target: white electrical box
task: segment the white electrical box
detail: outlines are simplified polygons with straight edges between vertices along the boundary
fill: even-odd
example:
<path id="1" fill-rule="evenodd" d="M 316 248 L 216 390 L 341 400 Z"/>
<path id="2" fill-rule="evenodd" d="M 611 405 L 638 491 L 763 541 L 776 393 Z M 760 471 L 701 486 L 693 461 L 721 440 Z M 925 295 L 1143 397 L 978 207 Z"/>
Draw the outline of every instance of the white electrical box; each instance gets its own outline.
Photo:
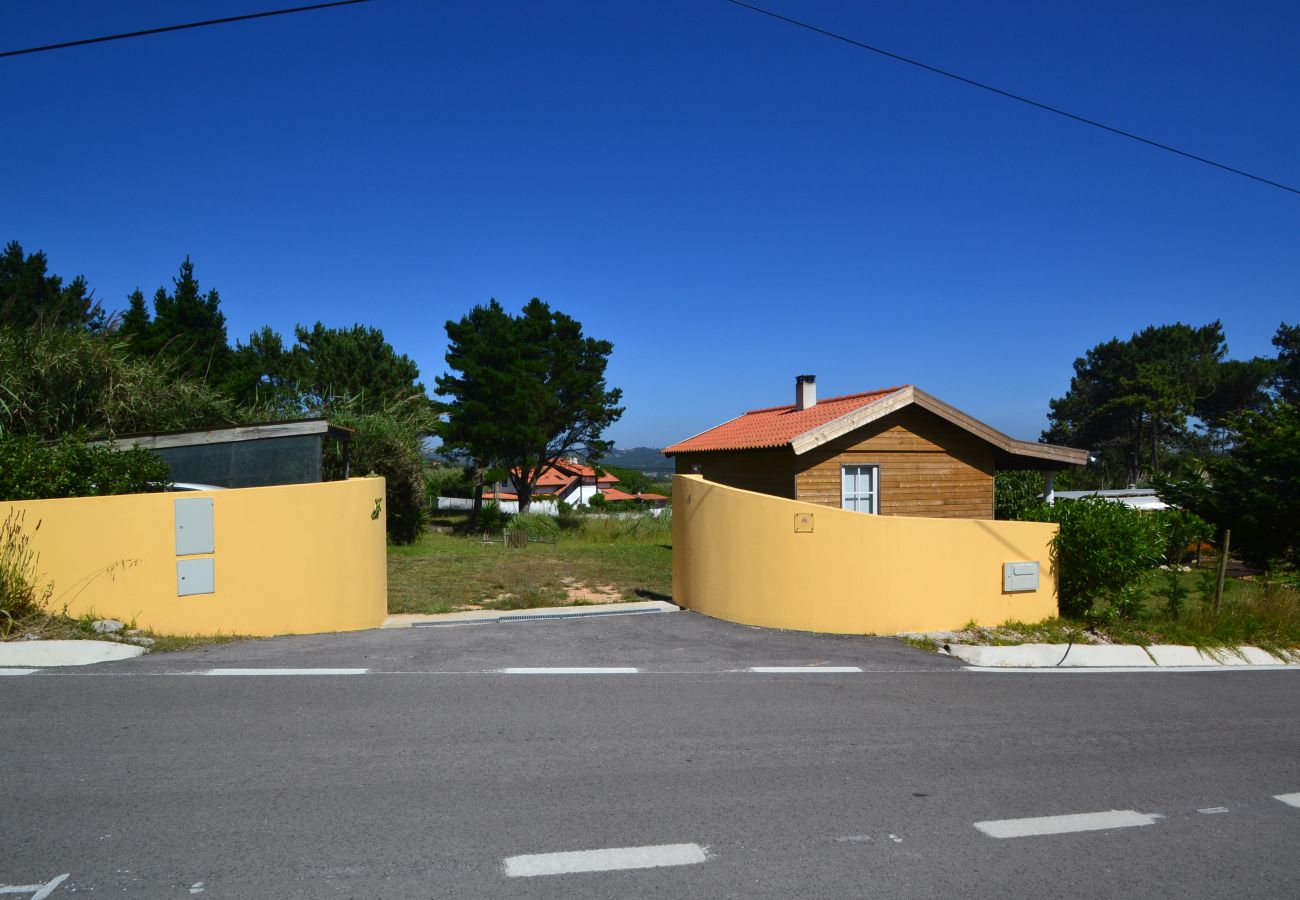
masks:
<path id="1" fill-rule="evenodd" d="M 1036 561 L 1022 561 L 1020 562 L 1008 562 L 1003 565 L 1004 592 L 1021 592 L 1038 590 L 1040 578 L 1040 564 Z"/>
<path id="2" fill-rule="evenodd" d="M 177 556 L 214 553 L 214 531 L 213 498 L 186 498 L 174 500 L 175 544 L 175 552 Z"/>
<path id="3" fill-rule="evenodd" d="M 177 560 L 177 596 L 184 596 L 200 594 L 211 594 L 215 592 L 214 575 L 214 559 L 210 557 L 193 558 Z"/>

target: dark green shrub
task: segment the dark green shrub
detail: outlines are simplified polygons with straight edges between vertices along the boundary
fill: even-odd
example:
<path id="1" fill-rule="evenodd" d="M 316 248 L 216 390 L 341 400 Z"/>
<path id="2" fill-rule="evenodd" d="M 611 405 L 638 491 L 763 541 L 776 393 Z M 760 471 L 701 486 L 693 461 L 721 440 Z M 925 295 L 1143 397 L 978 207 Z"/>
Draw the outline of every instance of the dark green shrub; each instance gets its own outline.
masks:
<path id="1" fill-rule="evenodd" d="M 483 503 L 478 519 L 477 530 L 481 532 L 495 533 L 505 528 L 511 519 L 510 515 L 502 510 L 499 504 L 494 501 L 488 501 Z"/>
<path id="2" fill-rule="evenodd" d="M 529 513 L 516 515 L 511 518 L 507 527 L 511 530 L 521 530 L 528 534 L 530 539 L 553 542 L 558 536 L 560 528 L 556 518 L 545 514 Z"/>
<path id="3" fill-rule="evenodd" d="M 1160 564 L 1166 548 L 1165 528 L 1160 518 L 1116 502 L 1094 497 L 1087 497 L 1074 500 L 1063 500 L 1026 511 L 1028 520 L 1055 522 L 1061 527 L 1052 543 L 1059 580 L 1059 605 L 1062 616 L 1077 617 L 1088 615 L 1098 600 L 1109 600 L 1120 615 L 1131 613 L 1126 599 L 1142 573 Z"/>
<path id="4" fill-rule="evenodd" d="M 1164 561 L 1170 565 L 1180 565 L 1188 556 L 1189 548 L 1201 542 L 1211 541 L 1214 536 L 1214 527 L 1196 514 L 1186 510 L 1171 508 L 1160 511 L 1150 513 L 1160 519 L 1165 530 L 1166 542 Z"/>
<path id="5" fill-rule="evenodd" d="M 15 621 L 42 611 L 48 602 L 52 591 L 52 585 L 42 585 L 37 568 L 37 557 L 30 545 L 31 533 L 40 528 L 39 520 L 28 530 L 24 512 L 11 511 L 0 524 L 0 638 L 7 636 Z"/>
<path id="6" fill-rule="evenodd" d="M 1020 520 L 1026 511 L 1036 507 L 1042 503 L 1041 496 L 1044 490 L 1044 480 L 1042 472 L 1026 471 L 998 471 L 995 475 L 995 518 L 999 520 Z"/>
<path id="7" fill-rule="evenodd" d="M 120 450 L 89 446 L 73 437 L 66 437 L 56 442 L 43 444 L 32 438 L 0 437 L 0 500 L 28 500 L 151 492 L 161 490 L 168 479 L 168 468 L 161 458 L 149 451 L 138 448 Z"/>
<path id="8" fill-rule="evenodd" d="M 1191 592 L 1176 569 L 1170 568 L 1164 572 L 1164 584 L 1160 591 L 1166 602 L 1166 611 L 1170 618 L 1177 619 L 1181 614 L 1184 603 Z"/>
<path id="9" fill-rule="evenodd" d="M 389 540 L 397 544 L 411 544 L 423 530 L 428 518 L 424 464 L 422 453 L 424 439 L 429 432 L 431 418 L 422 397 L 416 402 L 395 404 L 378 412 L 358 412 L 345 403 L 331 408 L 327 414 L 331 422 L 351 430 L 350 451 L 350 471 L 355 477 L 374 473 L 386 479 L 386 526 Z M 338 478 L 342 475 L 340 448 L 328 448 L 323 466 L 327 477 Z"/>

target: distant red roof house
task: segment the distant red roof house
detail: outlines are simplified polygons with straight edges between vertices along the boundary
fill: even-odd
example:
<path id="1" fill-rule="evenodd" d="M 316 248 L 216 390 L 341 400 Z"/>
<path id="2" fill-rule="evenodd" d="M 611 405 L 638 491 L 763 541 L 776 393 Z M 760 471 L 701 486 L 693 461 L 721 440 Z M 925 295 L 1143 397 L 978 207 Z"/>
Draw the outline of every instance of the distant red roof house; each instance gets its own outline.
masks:
<path id="1" fill-rule="evenodd" d="M 591 498 L 606 487 L 618 483 L 618 478 L 608 473 L 598 474 L 595 468 L 572 459 L 565 459 L 543 469 L 531 496 L 535 500 L 562 500 L 575 506 L 586 505 Z M 500 501 L 518 501 L 517 493 L 504 484 L 496 486 L 495 490 L 484 492 L 484 500 L 493 499 Z M 519 476 L 519 469 L 513 473 Z"/>
<path id="2" fill-rule="evenodd" d="M 1087 463 L 1087 451 L 1014 439 L 909 384 L 817 400 L 814 376 L 796 378 L 796 403 L 753 410 L 664 449 L 664 454 L 675 458 L 677 474 L 698 474 L 722 484 L 803 501 L 869 513 L 938 517 L 993 518 L 994 472 L 999 469 L 1059 470 Z"/>
<path id="3" fill-rule="evenodd" d="M 612 503 L 635 502 L 642 502 L 652 506 L 666 505 L 671 498 L 667 496 L 649 492 L 644 492 L 633 494 L 614 488 L 605 488 L 600 492 L 606 501 Z"/>

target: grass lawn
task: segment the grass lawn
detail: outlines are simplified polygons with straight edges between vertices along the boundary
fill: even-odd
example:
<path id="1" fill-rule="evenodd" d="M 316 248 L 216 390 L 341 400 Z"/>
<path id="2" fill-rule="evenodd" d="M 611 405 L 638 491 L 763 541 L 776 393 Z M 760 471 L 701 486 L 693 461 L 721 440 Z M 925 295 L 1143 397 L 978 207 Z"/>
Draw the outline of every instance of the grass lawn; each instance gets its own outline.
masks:
<path id="1" fill-rule="evenodd" d="M 390 613 L 440 613 L 474 608 L 511 609 L 647 599 L 669 599 L 671 594 L 671 522 L 647 516 L 634 519 L 581 518 L 577 527 L 560 530 L 553 543 L 530 542 L 526 548 L 508 549 L 501 543 L 482 543 L 480 538 L 428 531 L 410 546 L 388 547 L 388 592 Z"/>

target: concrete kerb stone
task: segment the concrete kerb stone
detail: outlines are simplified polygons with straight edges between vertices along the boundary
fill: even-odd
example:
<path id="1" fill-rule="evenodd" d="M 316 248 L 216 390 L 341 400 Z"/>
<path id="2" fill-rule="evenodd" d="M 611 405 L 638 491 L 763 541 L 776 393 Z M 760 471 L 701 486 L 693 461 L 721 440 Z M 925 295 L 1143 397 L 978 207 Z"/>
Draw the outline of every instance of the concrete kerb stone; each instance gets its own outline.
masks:
<path id="1" fill-rule="evenodd" d="M 0 643 L 0 667 L 20 667 L 25 668 L 87 665 L 101 662 L 116 661 L 137 657 L 144 653 L 144 647 L 96 640 L 35 640 Z"/>
<path id="2" fill-rule="evenodd" d="M 1029 644 L 1002 646 L 984 646 L 952 644 L 950 648 L 951 655 L 974 667 L 989 668 L 1124 668 L 1130 669 L 1196 667 L 1300 667 L 1300 659 L 1286 662 L 1259 648 L 1245 646 L 1232 649 L 1200 650 L 1194 647 L 1175 645 L 1155 645 L 1145 648 L 1133 645 Z"/>

